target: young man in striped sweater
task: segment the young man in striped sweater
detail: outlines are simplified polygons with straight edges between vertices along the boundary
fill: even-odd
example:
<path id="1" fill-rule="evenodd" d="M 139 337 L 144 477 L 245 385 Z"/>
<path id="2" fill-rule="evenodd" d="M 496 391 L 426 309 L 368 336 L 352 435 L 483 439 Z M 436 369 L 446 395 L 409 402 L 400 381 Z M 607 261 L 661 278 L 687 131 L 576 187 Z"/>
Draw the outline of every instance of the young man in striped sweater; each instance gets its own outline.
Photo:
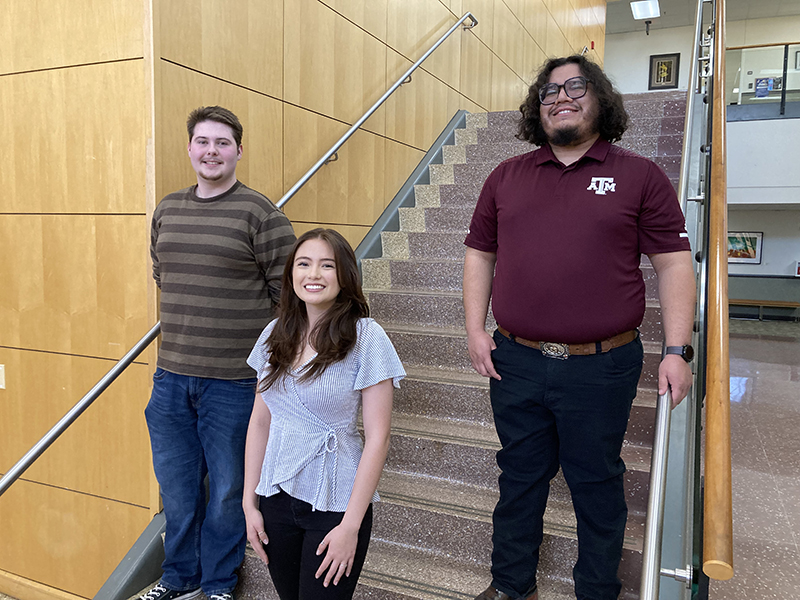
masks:
<path id="1" fill-rule="evenodd" d="M 245 548 L 245 523 L 242 509 L 244 444 L 255 392 L 256 374 L 245 361 L 262 329 L 271 320 L 279 298 L 283 265 L 296 238 L 289 220 L 265 197 L 236 179 L 236 166 L 242 155 L 242 127 L 237 117 L 227 109 L 215 106 L 197 108 L 186 122 L 189 136 L 188 152 L 198 184 L 166 196 L 154 211 L 151 234 L 152 273 L 161 291 L 160 303 L 162 339 L 151 399 L 145 412 L 150 435 L 155 472 L 160 485 L 166 520 L 164 573 L 160 583 L 143 597 L 147 600 L 188 600 L 204 592 L 210 600 L 231 600 Z M 209 493 L 206 499 L 204 476 L 209 475 Z"/>

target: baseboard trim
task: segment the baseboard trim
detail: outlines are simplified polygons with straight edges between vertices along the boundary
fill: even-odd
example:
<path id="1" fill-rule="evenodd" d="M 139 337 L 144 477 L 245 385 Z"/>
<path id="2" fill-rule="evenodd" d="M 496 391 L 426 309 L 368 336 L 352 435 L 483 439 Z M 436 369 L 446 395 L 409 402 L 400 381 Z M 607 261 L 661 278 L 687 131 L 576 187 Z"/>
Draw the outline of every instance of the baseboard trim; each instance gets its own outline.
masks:
<path id="1" fill-rule="evenodd" d="M 73 594 L 2 570 L 0 570 L 0 592 L 18 600 L 85 600 L 84 597 Z"/>

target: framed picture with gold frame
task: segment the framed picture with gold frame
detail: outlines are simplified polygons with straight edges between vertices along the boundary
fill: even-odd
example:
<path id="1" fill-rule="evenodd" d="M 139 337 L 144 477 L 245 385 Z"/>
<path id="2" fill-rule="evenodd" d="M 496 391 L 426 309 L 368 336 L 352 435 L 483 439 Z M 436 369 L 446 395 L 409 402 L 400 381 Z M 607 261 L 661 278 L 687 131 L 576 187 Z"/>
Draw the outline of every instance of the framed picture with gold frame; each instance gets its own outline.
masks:
<path id="1" fill-rule="evenodd" d="M 679 78 L 679 69 L 680 53 L 651 55 L 650 60 L 648 90 L 654 90 L 674 89 L 678 88 Z"/>

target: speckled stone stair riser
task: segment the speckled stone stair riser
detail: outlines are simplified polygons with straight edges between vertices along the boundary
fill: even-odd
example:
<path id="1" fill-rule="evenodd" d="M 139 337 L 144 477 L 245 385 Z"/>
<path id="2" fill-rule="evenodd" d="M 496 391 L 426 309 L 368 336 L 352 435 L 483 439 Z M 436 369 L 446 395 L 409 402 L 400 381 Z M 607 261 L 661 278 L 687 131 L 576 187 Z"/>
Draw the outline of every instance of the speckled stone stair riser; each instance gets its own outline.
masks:
<path id="1" fill-rule="evenodd" d="M 235 591 L 237 600 L 279 600 L 279 596 L 275 590 L 267 568 L 249 548 L 240 571 L 240 582 Z M 419 596 L 410 596 L 374 587 L 367 583 L 368 577 L 364 576 L 360 579 L 352 600 L 418 600 Z M 369 561 L 369 555 L 372 548 L 368 551 L 367 565 Z"/>
<path id="2" fill-rule="evenodd" d="M 425 232 L 421 233 L 409 232 L 407 236 L 410 258 L 423 258 L 434 257 L 446 259 L 454 259 L 463 260 L 466 252 L 466 248 L 463 242 L 466 236 L 466 232 L 449 233 L 451 232 Z"/>
<path id="3" fill-rule="evenodd" d="M 390 265 L 390 272 L 391 284 L 396 287 L 435 290 L 458 291 L 462 290 L 463 270 L 463 263 L 455 261 L 425 262 L 408 261 L 393 261 Z"/>
<path id="4" fill-rule="evenodd" d="M 402 361 L 412 366 L 436 367 L 452 371 L 462 371 L 473 372 L 469 359 L 467 348 L 466 337 L 446 336 L 415 333 L 393 330 L 387 326 L 387 332 L 395 347 Z M 640 386 L 646 388 L 656 387 L 658 378 L 658 366 L 660 362 L 660 355 L 654 351 L 645 353 L 643 371 L 640 380 Z"/>
<path id="5" fill-rule="evenodd" d="M 391 539 L 400 543 L 430 551 L 435 554 L 445 554 L 457 560 L 471 561 L 485 566 L 489 570 L 491 562 L 491 543 L 492 527 L 490 523 L 383 502 L 375 504 L 373 535 L 380 539 Z M 540 572 L 545 573 L 548 578 L 567 580 L 571 578 L 572 567 L 577 559 L 577 539 L 546 533 L 540 549 Z M 621 571 L 631 571 L 630 561 L 641 570 L 641 552 L 624 548 Z"/>
<path id="6" fill-rule="evenodd" d="M 451 165 L 453 170 L 453 183 L 460 185 L 471 184 L 482 186 L 489 175 L 494 169 L 496 165 L 484 163 L 474 163 L 470 164 L 457 164 Z"/>
<path id="7" fill-rule="evenodd" d="M 679 177 L 680 171 L 680 164 L 681 160 L 679 156 L 657 156 L 652 160 L 663 169 L 669 178 Z"/>
<path id="8" fill-rule="evenodd" d="M 496 449 L 465 445 L 442 440 L 434 440 L 405 433 L 393 432 L 387 462 L 387 468 L 397 471 L 427 475 L 491 489 L 496 488 L 499 471 L 495 461 Z M 646 510 L 649 481 L 649 473 L 635 469 L 629 464 L 625 476 L 626 499 L 630 511 L 641 514 Z M 555 500 L 569 502 L 571 495 L 560 471 L 551 482 L 550 497 Z"/>
<path id="9" fill-rule="evenodd" d="M 506 159 L 533 151 L 536 147 L 526 142 L 521 142 L 516 141 L 491 144 L 474 145 L 466 147 L 466 164 L 486 164 L 495 167 Z"/>
<path id="10" fill-rule="evenodd" d="M 428 294 L 396 293 L 389 291 L 375 291 L 367 293 L 371 314 L 378 320 L 385 323 L 406 324 L 422 326 L 463 327 L 464 322 L 463 303 L 460 295 L 437 296 Z M 660 311 L 654 308 L 646 310 L 643 321 L 639 329 L 641 338 L 646 341 L 661 341 L 662 335 Z M 493 329 L 495 325 L 493 320 L 488 320 L 486 329 Z"/>
<path id="11" fill-rule="evenodd" d="M 493 418 L 488 387 L 483 387 L 415 380 L 407 377 L 402 383 L 399 389 L 394 391 L 394 412 L 405 414 L 414 414 L 426 417 L 472 422 L 492 426 Z M 635 405 L 631 411 L 626 439 L 628 443 L 650 447 L 652 443 L 654 431 L 655 407 Z M 641 390 L 639 396 L 654 397 L 656 392 L 649 390 Z"/>
<path id="12" fill-rule="evenodd" d="M 445 260 L 434 262 L 409 260 L 407 261 L 389 261 L 389 268 L 390 283 L 393 287 L 426 290 L 461 291 L 463 283 L 463 261 Z M 654 270 L 650 267 L 642 270 L 644 280 L 646 288 L 646 299 L 651 300 L 657 300 L 657 281 Z"/>
<path id="13" fill-rule="evenodd" d="M 472 215 L 474 211 L 474 207 L 449 207 L 429 208 L 424 209 L 424 213 L 425 231 L 432 232 L 441 232 L 462 233 L 466 235 Z"/>
<path id="14" fill-rule="evenodd" d="M 474 182 L 469 184 L 448 184 L 439 186 L 439 202 L 441 207 L 468 207 L 474 210 L 484 182 Z"/>

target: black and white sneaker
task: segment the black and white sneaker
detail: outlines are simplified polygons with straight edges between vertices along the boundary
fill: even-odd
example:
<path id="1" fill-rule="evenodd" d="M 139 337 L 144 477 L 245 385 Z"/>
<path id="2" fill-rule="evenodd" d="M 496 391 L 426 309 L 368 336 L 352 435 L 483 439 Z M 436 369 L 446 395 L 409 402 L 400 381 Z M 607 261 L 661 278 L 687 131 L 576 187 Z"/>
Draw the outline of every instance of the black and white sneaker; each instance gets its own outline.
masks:
<path id="1" fill-rule="evenodd" d="M 235 600 L 234 594 L 230 593 L 221 593 L 219 594 L 214 594 L 210 596 L 208 600 Z"/>
<path id="2" fill-rule="evenodd" d="M 159 583 L 143 595 L 139 597 L 139 600 L 190 600 L 198 597 L 202 593 L 200 588 L 194 590 L 184 591 L 178 591 L 169 589 L 163 586 L 161 582 Z"/>

